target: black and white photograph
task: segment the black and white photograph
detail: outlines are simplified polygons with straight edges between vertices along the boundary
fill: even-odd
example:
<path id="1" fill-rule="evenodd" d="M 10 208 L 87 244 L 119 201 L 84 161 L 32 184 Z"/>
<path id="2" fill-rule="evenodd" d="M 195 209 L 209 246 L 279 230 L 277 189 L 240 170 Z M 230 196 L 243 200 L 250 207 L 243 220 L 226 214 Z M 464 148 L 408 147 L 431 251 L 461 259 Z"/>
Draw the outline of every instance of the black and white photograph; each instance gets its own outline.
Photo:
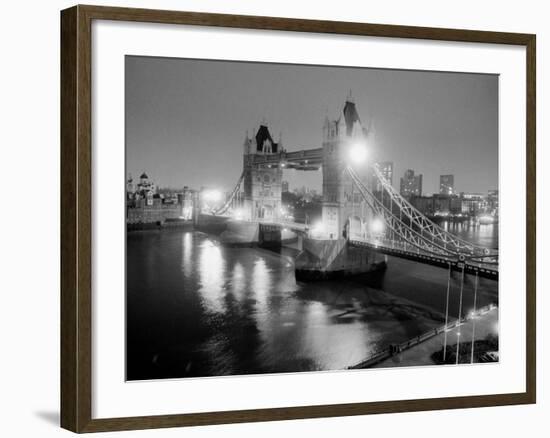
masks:
<path id="1" fill-rule="evenodd" d="M 127 381 L 307 372 L 353 372 L 360 369 L 432 366 L 499 366 L 499 76 L 494 74 L 382 69 L 358 67 L 171 58 L 126 55 L 125 60 L 125 175 L 119 189 L 125 192 L 126 262 L 126 375 Z"/>

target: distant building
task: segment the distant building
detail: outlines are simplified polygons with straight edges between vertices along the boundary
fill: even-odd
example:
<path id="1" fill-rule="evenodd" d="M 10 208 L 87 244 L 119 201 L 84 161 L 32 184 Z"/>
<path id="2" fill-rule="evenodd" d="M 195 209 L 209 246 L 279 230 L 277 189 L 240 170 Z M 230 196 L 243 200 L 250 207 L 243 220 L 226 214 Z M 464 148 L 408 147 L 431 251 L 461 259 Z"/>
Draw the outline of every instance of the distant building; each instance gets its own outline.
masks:
<path id="1" fill-rule="evenodd" d="M 147 174 L 143 171 L 138 183 L 134 185 L 130 175 L 126 182 L 127 199 L 126 212 L 126 219 L 129 229 L 139 228 L 143 225 L 152 224 L 160 226 L 170 222 L 172 224 L 179 219 L 191 219 L 193 211 L 193 192 L 186 187 L 184 188 L 183 192 L 173 189 L 166 188 L 159 190 L 155 184 L 150 180 Z"/>
<path id="2" fill-rule="evenodd" d="M 458 196 L 452 195 L 452 196 L 437 194 L 430 196 L 415 196 L 410 199 L 411 204 L 423 214 L 429 216 L 446 216 L 458 214 L 462 212 L 462 200 Z"/>
<path id="3" fill-rule="evenodd" d="M 487 200 L 488 208 L 492 214 L 494 214 L 498 215 L 499 205 L 499 191 L 497 190 L 489 190 L 488 193 Z"/>
<path id="4" fill-rule="evenodd" d="M 461 207 L 462 213 L 473 215 L 477 215 L 477 214 L 485 211 L 487 206 L 487 202 L 482 193 L 466 193 L 462 192 L 460 198 L 461 196 Z"/>
<path id="5" fill-rule="evenodd" d="M 140 177 L 140 182 L 136 185 L 136 189 L 134 194 L 136 199 L 146 199 L 146 205 L 153 205 L 153 198 L 157 193 L 157 189 L 155 184 L 149 180 L 148 176 L 144 171 Z"/>
<path id="6" fill-rule="evenodd" d="M 433 196 L 415 196 L 410 199 L 411 204 L 424 215 L 431 216 L 434 214 L 434 200 Z"/>
<path id="7" fill-rule="evenodd" d="M 454 175 L 442 175 L 440 176 L 440 180 L 439 193 L 442 195 L 452 195 L 455 193 L 454 188 Z"/>
<path id="8" fill-rule="evenodd" d="M 422 196 L 422 174 L 416 175 L 412 169 L 406 169 L 404 176 L 400 180 L 400 193 L 403 197 L 408 198 L 415 196 Z"/>
<path id="9" fill-rule="evenodd" d="M 192 219 L 194 211 L 193 209 L 194 203 L 195 191 L 190 189 L 188 186 L 184 186 L 182 194 L 178 194 L 178 201 L 182 208 L 182 218 L 188 220 Z"/>
<path id="10" fill-rule="evenodd" d="M 438 216 L 439 215 L 444 216 L 449 215 L 455 215 L 461 213 L 462 205 L 461 200 L 458 196 L 454 195 L 438 194 L 434 194 L 433 197 L 434 202 L 433 205 L 433 211 L 434 215 Z"/>
<path id="11" fill-rule="evenodd" d="M 282 181 L 282 192 L 289 192 L 289 185 L 288 181 Z"/>
<path id="12" fill-rule="evenodd" d="M 377 165 L 380 172 L 386 181 L 387 180 L 393 187 L 393 162 L 386 161 L 382 162 L 374 163 Z M 373 186 L 374 190 L 379 191 L 383 189 L 378 181 L 374 181 L 375 183 Z"/>
<path id="13" fill-rule="evenodd" d="M 133 179 L 130 173 L 126 182 L 126 190 L 127 198 L 131 198 L 133 195 L 135 191 L 135 188 L 133 183 Z"/>

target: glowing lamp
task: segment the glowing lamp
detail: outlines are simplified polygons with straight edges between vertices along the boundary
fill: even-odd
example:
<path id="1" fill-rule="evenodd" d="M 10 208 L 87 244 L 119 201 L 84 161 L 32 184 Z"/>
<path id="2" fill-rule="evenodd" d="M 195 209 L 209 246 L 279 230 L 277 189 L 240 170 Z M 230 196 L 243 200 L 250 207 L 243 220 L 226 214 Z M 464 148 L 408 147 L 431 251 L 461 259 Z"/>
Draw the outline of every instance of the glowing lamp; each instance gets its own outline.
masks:
<path id="1" fill-rule="evenodd" d="M 377 218 L 373 220 L 371 224 L 371 232 L 375 234 L 379 234 L 383 233 L 385 228 L 384 223 L 381 219 Z"/>
<path id="2" fill-rule="evenodd" d="M 242 220 L 244 215 L 244 213 L 242 209 L 238 209 L 234 211 L 233 214 L 234 219 L 238 220 Z"/>
<path id="3" fill-rule="evenodd" d="M 367 149 L 365 144 L 360 142 L 356 142 L 351 145 L 349 149 L 349 159 L 351 163 L 356 164 L 361 164 L 365 162 L 367 158 Z"/>
<path id="4" fill-rule="evenodd" d="M 315 233 L 320 233 L 324 232 L 325 228 L 324 229 L 324 224 L 321 222 L 319 222 L 315 224 L 312 230 Z"/>

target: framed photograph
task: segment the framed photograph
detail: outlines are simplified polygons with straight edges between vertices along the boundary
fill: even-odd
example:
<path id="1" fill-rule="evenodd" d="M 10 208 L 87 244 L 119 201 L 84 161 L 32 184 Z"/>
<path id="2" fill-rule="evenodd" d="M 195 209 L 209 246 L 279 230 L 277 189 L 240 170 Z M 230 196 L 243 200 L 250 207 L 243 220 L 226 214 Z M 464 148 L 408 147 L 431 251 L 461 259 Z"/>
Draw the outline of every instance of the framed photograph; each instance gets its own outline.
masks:
<path id="1" fill-rule="evenodd" d="M 535 403 L 535 35 L 510 33 L 88 6 L 76 6 L 61 12 L 61 426 L 76 433 Z"/>

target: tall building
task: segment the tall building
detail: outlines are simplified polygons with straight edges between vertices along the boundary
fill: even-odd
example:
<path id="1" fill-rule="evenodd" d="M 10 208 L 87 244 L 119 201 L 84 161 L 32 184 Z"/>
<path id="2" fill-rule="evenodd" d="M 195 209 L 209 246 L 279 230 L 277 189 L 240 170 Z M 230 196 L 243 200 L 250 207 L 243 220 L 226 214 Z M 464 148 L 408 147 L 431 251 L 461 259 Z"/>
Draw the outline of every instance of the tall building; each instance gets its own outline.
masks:
<path id="1" fill-rule="evenodd" d="M 408 198 L 415 196 L 422 196 L 422 174 L 415 175 L 414 170 L 410 169 L 406 169 L 404 176 L 400 180 L 400 193 L 403 197 Z"/>
<path id="2" fill-rule="evenodd" d="M 454 175 L 441 175 L 440 178 L 440 182 L 439 193 L 443 195 L 452 195 L 455 193 L 454 186 Z"/>

